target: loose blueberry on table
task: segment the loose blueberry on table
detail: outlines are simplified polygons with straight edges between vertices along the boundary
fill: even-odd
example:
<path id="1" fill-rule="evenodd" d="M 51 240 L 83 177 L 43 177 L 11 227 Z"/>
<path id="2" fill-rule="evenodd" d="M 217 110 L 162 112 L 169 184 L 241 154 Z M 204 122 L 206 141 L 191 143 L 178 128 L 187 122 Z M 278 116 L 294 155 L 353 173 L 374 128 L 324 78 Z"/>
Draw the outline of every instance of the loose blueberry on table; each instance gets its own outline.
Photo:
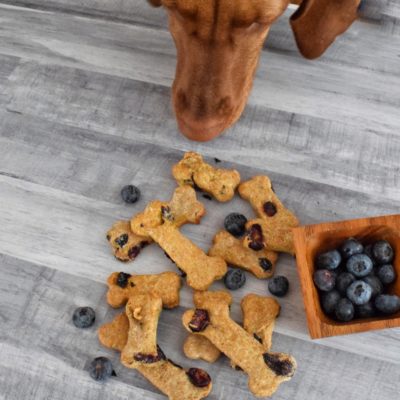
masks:
<path id="1" fill-rule="evenodd" d="M 106 380 L 113 375 L 114 371 L 113 372 L 113 367 L 111 362 L 108 358 L 104 357 L 96 357 L 91 363 L 89 367 L 89 373 L 92 378 L 97 381 L 104 381 Z"/>
<path id="2" fill-rule="evenodd" d="M 238 269 L 230 269 L 226 274 L 224 278 L 224 283 L 227 288 L 231 290 L 236 290 L 244 286 L 246 279 L 245 273 L 242 270 Z"/>
<path id="3" fill-rule="evenodd" d="M 227 215 L 224 221 L 224 226 L 227 231 L 234 236 L 237 237 L 243 236 L 245 232 L 245 224 L 247 223 L 247 219 L 244 215 L 237 213 L 232 213 L 228 215 Z"/>
<path id="4" fill-rule="evenodd" d="M 75 326 L 79 328 L 87 328 L 93 325 L 93 324 L 95 320 L 95 311 L 90 307 L 79 307 L 74 311 L 73 315 L 72 320 Z"/>
<path id="5" fill-rule="evenodd" d="M 268 281 L 268 288 L 271 294 L 272 294 L 278 297 L 282 297 L 286 295 L 289 289 L 289 282 L 287 278 L 283 276 L 276 276 Z"/>
<path id="6" fill-rule="evenodd" d="M 132 185 L 127 185 L 122 188 L 121 192 L 121 196 L 124 202 L 131 204 L 135 203 L 139 200 L 140 196 L 140 191 L 136 186 Z"/>
<path id="7" fill-rule="evenodd" d="M 315 271 L 313 277 L 314 283 L 318 289 L 320 294 L 321 307 L 326 314 L 339 321 L 344 322 L 350 321 L 354 318 L 369 318 L 381 315 L 391 315 L 400 311 L 400 296 L 390 293 L 388 286 L 396 280 L 396 272 L 392 264 L 395 256 L 393 248 L 387 240 L 380 240 L 373 243 L 364 244 L 355 238 L 348 238 L 337 248 L 318 254 L 315 259 Z"/>

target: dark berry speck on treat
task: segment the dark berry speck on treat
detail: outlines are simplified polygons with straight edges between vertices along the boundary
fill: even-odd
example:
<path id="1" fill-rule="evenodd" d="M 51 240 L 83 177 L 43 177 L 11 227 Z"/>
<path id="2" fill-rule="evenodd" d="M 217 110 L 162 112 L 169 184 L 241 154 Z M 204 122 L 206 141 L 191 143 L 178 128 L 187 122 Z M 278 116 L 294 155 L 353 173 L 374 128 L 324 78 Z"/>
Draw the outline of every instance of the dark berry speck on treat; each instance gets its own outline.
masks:
<path id="1" fill-rule="evenodd" d="M 267 258 L 259 258 L 259 264 L 261 268 L 265 271 L 271 271 L 272 267 L 272 262 Z"/>
<path id="2" fill-rule="evenodd" d="M 289 289 L 289 283 L 288 279 L 284 276 L 276 276 L 269 280 L 268 284 L 268 288 L 271 294 L 272 294 L 278 297 L 282 297 L 286 295 Z"/>
<path id="3" fill-rule="evenodd" d="M 239 269 L 229 269 L 224 278 L 224 283 L 227 288 L 231 290 L 236 290 L 242 287 L 243 287 L 246 282 L 246 277 L 244 271 L 243 271 Z"/>
<path id="4" fill-rule="evenodd" d="M 79 307 L 74 311 L 73 315 L 72 320 L 75 326 L 79 328 L 87 328 L 91 326 L 92 326 L 95 321 L 95 311 L 90 307 Z"/>
<path id="5" fill-rule="evenodd" d="M 132 185 L 127 185 L 122 188 L 121 192 L 121 196 L 124 202 L 131 204 L 135 203 L 139 200 L 140 196 L 140 191 L 136 186 Z"/>
<path id="6" fill-rule="evenodd" d="M 132 276 L 128 273 L 120 272 L 117 277 L 117 285 L 121 287 L 121 288 L 125 288 L 127 286 L 129 278 Z"/>
<path id="7" fill-rule="evenodd" d="M 111 362 L 108 358 L 104 357 L 96 357 L 91 363 L 89 367 L 89 373 L 92 378 L 97 381 L 104 381 L 106 380 L 113 375 L 113 367 Z"/>
<path id="8" fill-rule="evenodd" d="M 245 225 L 247 222 L 247 218 L 243 215 L 239 213 L 229 213 L 231 214 L 227 215 L 224 221 L 224 226 L 227 231 L 234 236 L 237 237 L 243 236 L 245 232 Z"/>
<path id="9" fill-rule="evenodd" d="M 187 371 L 187 375 L 192 384 L 197 387 L 206 387 L 211 383 L 211 379 L 207 372 L 201 369 L 197 368 L 191 368 Z"/>
<path id="10" fill-rule="evenodd" d="M 273 202 L 269 201 L 265 203 L 264 202 L 263 209 L 265 214 L 269 217 L 273 217 L 277 212 L 277 208 L 275 204 Z"/>

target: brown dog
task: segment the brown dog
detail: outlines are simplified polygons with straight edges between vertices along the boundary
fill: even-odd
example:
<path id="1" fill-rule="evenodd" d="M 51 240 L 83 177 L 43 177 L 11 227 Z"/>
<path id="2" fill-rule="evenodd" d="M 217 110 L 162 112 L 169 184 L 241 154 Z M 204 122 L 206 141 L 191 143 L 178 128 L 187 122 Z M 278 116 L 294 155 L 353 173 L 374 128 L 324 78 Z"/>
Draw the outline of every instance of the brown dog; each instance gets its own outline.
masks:
<path id="1" fill-rule="evenodd" d="M 173 85 L 173 103 L 179 127 L 183 134 L 192 140 L 203 141 L 211 140 L 237 121 L 246 105 L 263 44 L 272 23 L 283 14 L 290 2 L 301 5 L 291 17 L 291 24 L 300 52 L 307 58 L 315 58 L 321 55 L 339 34 L 343 33 L 357 17 L 357 10 L 361 0 L 149 0 L 152 5 L 165 7 L 169 16 L 169 27 L 176 45 L 178 57 L 175 81 Z"/>

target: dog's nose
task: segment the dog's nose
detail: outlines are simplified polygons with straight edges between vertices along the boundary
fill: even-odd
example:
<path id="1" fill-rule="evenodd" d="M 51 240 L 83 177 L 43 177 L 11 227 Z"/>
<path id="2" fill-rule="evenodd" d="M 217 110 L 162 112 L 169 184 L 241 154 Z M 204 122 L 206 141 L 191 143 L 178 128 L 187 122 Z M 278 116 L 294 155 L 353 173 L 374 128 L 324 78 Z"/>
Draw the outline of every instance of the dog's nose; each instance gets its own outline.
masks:
<path id="1" fill-rule="evenodd" d="M 202 95 L 195 95 L 189 96 L 186 91 L 181 89 L 177 91 L 175 99 L 175 109 L 180 129 L 184 135 L 193 140 L 202 141 L 210 140 L 218 135 L 224 130 L 227 121 L 231 116 L 233 108 L 231 98 L 227 96 L 221 98 Z"/>

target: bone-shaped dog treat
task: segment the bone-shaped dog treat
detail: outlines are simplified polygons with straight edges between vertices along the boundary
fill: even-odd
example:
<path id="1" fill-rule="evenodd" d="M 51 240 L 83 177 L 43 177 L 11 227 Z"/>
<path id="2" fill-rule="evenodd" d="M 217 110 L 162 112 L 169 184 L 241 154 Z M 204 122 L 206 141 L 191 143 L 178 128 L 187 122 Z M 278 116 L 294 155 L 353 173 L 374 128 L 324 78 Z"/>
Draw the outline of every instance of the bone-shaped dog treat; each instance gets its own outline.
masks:
<path id="1" fill-rule="evenodd" d="M 118 260 L 126 262 L 135 259 L 140 252 L 142 248 L 149 244 L 152 240 L 150 238 L 137 235 L 132 232 L 129 221 L 117 221 L 107 233 L 107 238 L 112 248 L 114 255 Z"/>
<path id="2" fill-rule="evenodd" d="M 217 256 L 221 257 L 229 264 L 250 272 L 260 279 L 270 278 L 273 274 L 278 256 L 275 252 L 264 249 L 260 251 L 256 251 L 244 246 L 241 239 L 237 239 L 226 231 L 221 231 L 213 238 L 213 245 L 209 251 L 209 256 Z"/>
<path id="3" fill-rule="evenodd" d="M 255 219 L 247 222 L 246 227 L 246 234 L 243 240 L 244 246 L 256 251 L 264 249 L 277 252 L 283 252 L 291 254 L 294 254 L 294 244 L 292 232 L 290 228 L 283 228 L 272 225 L 263 219 Z"/>
<path id="4" fill-rule="evenodd" d="M 225 261 L 219 257 L 212 257 L 208 256 L 198 247 L 181 233 L 175 226 L 165 224 L 148 231 L 151 237 L 167 254 L 178 267 L 186 273 L 186 279 L 189 286 L 196 290 L 206 290 L 214 281 L 222 278 L 227 271 L 227 266 Z"/>
<path id="5" fill-rule="evenodd" d="M 172 172 L 174 177 L 179 185 L 191 185 L 196 186 L 215 197 L 218 201 L 223 202 L 231 200 L 234 195 L 236 189 L 240 182 L 240 176 L 239 172 L 235 170 L 219 169 L 212 166 L 204 162 L 202 156 L 197 153 L 191 152 L 187 152 L 182 160 L 172 168 Z"/>
<path id="6" fill-rule="evenodd" d="M 115 272 L 110 275 L 107 281 L 109 288 L 107 295 L 108 304 L 115 308 L 123 307 L 129 298 L 137 295 L 150 292 L 161 298 L 162 304 L 165 308 L 173 308 L 179 305 L 180 298 L 179 293 L 181 286 L 181 280 L 178 274 L 171 272 L 166 272 L 158 274 L 148 275 L 132 275 L 121 272 Z"/>
<path id="7" fill-rule="evenodd" d="M 225 292 L 196 292 L 194 296 L 195 310 L 187 310 L 182 317 L 184 327 L 190 332 L 204 336 L 208 339 L 221 351 L 230 358 L 232 362 L 249 375 L 249 389 L 257 396 L 269 396 L 273 394 L 281 383 L 290 379 L 294 374 L 296 367 L 296 360 L 288 354 L 266 352 L 261 343 L 230 318 L 229 313 L 229 306 L 232 300 L 231 296 Z"/>
<path id="8" fill-rule="evenodd" d="M 259 217 L 264 219 L 274 226 L 283 227 L 295 227 L 299 225 L 298 218 L 289 210 L 285 207 L 275 193 L 274 193 L 270 179 L 266 176 L 256 176 L 251 179 L 240 184 L 238 191 L 241 197 L 249 202 Z"/>
<path id="9" fill-rule="evenodd" d="M 186 370 L 166 358 L 161 349 L 158 349 L 160 360 L 152 365 L 141 364 L 137 366 L 137 370 L 156 387 L 167 396 L 171 400 L 199 400 L 206 397 L 210 393 L 212 386 L 211 380 L 208 374 L 203 370 L 196 368 L 191 368 Z M 128 339 L 129 322 L 125 312 L 116 317 L 113 321 L 100 327 L 98 334 L 100 342 L 106 347 L 119 351 L 123 351 Z"/>
<path id="10" fill-rule="evenodd" d="M 126 312 L 129 322 L 129 328 L 127 342 L 121 354 L 121 360 L 122 364 L 129 368 L 136 368 L 141 364 L 147 364 L 151 365 L 161 360 L 157 347 L 157 329 L 159 317 L 162 309 L 162 303 L 161 298 L 151 293 L 139 294 L 130 298 L 126 306 Z"/>
<path id="11" fill-rule="evenodd" d="M 150 239 L 148 233 L 148 229 L 156 227 L 164 223 L 168 223 L 173 225 L 179 227 L 186 223 L 199 224 L 201 219 L 205 213 L 205 209 L 202 203 L 197 200 L 195 191 L 189 184 L 175 189 L 173 196 L 170 202 L 154 201 L 148 204 L 144 211 L 133 217 L 131 221 L 131 229 L 136 234 Z"/>
<path id="12" fill-rule="evenodd" d="M 280 307 L 279 303 L 273 298 L 260 296 L 253 294 L 248 294 L 242 299 L 241 304 L 243 319 L 243 326 L 246 331 L 251 334 L 260 341 L 266 351 L 270 350 L 272 343 L 272 335 L 276 319 L 279 315 Z M 212 363 L 218 359 L 221 353 L 206 337 L 190 333 L 185 342 L 183 348 L 185 354 L 188 358 L 195 359 L 200 359 Z"/>
<path id="13" fill-rule="evenodd" d="M 280 310 L 280 305 L 274 298 L 261 296 L 254 294 L 248 294 L 241 300 L 241 307 L 243 315 L 243 326 L 246 331 L 253 334 L 256 338 L 260 340 L 263 347 L 266 351 L 270 350 L 272 343 L 272 336 L 276 318 L 279 316 Z"/>

